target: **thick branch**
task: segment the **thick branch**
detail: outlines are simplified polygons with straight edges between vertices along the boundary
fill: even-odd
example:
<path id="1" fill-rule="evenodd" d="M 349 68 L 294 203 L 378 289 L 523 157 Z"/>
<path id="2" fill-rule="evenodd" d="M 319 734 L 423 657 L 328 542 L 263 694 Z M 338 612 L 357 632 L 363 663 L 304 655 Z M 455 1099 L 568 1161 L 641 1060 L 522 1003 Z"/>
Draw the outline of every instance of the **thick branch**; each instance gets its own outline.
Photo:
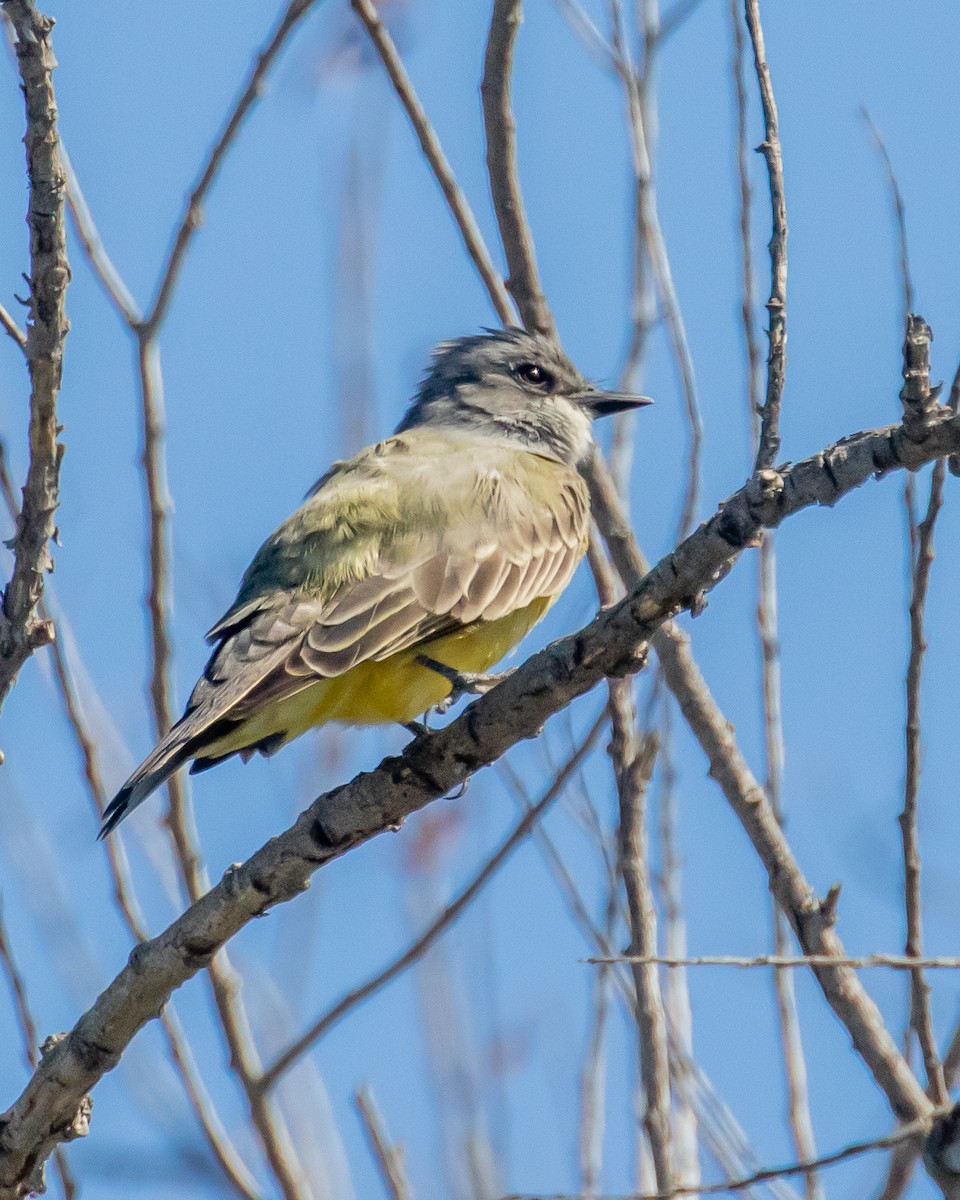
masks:
<path id="1" fill-rule="evenodd" d="M 44 575 L 53 565 L 48 542 L 55 536 L 54 516 L 59 499 L 59 476 L 63 447 L 59 442 L 56 403 L 60 386 L 64 342 L 69 328 L 63 301 L 70 273 L 66 255 L 63 204 L 64 178 L 59 155 L 57 112 L 51 76 L 56 64 L 50 40 L 54 20 L 37 12 L 31 0 L 4 0 L 3 9 L 16 31 L 16 50 L 25 100 L 27 128 L 25 138 L 29 193 L 27 221 L 30 232 L 30 295 L 25 350 L 31 381 L 29 433 L 29 466 L 13 546 L 15 568 L 4 592 L 0 618 L 0 705 L 29 655 L 54 637 L 51 624 L 38 618 L 37 609 L 43 591 Z"/>
<path id="2" fill-rule="evenodd" d="M 0 1200 L 20 1198 L 39 1147 L 52 1147 L 58 1129 L 69 1126 L 85 1093 L 116 1064 L 135 1033 L 158 1014 L 173 991 L 207 965 L 218 949 L 256 916 L 305 890 L 315 870 L 450 791 L 523 739 L 537 736 L 545 720 L 608 676 L 618 676 L 640 668 L 646 643 L 666 619 L 695 604 L 724 576 L 764 525 L 772 526 L 808 506 L 832 503 L 869 479 L 900 467 L 911 469 L 960 450 L 960 418 L 943 416 L 922 444 L 909 439 L 900 426 L 856 434 L 781 473 L 763 472 L 722 505 L 716 515 L 656 566 L 622 603 L 599 614 L 589 626 L 541 651 L 447 727 L 415 738 L 402 755 L 385 759 L 377 768 L 318 798 L 291 827 L 222 879 L 163 933 L 133 951 L 128 964 L 42 1064 L 22 1095 L 0 1120 Z M 818 967 L 821 984 L 900 1118 L 907 1120 L 927 1115 L 932 1107 L 890 1040 L 872 1005 L 850 1014 L 851 973 Z M 789 907 L 802 945 L 811 952 L 832 952 L 837 943 L 822 908 L 803 881 L 775 821 L 766 822 L 763 792 L 743 801 L 753 811 L 744 822 L 766 864 L 785 907 Z"/>

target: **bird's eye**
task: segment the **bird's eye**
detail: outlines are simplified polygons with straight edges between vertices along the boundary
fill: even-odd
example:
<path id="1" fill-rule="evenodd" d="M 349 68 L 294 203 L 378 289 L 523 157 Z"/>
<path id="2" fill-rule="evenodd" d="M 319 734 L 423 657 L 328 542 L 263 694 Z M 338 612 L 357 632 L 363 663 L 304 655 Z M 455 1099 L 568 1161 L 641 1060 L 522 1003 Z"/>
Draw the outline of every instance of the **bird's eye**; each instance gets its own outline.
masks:
<path id="1" fill-rule="evenodd" d="M 543 390 L 548 391 L 554 387 L 556 380 L 552 373 L 539 364 L 532 362 L 526 362 L 518 365 L 515 372 L 518 378 L 528 384 Z"/>

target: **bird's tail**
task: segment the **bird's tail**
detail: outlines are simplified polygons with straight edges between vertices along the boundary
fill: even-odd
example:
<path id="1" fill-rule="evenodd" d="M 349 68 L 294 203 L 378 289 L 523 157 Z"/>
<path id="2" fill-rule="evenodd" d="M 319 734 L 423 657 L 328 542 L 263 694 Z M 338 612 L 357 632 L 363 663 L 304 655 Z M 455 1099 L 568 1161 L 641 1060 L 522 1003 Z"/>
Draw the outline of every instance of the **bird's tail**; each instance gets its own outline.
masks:
<path id="1" fill-rule="evenodd" d="M 130 777 L 105 809 L 97 840 L 102 840 L 134 809 L 191 757 L 190 743 L 178 726 L 174 726 Z"/>

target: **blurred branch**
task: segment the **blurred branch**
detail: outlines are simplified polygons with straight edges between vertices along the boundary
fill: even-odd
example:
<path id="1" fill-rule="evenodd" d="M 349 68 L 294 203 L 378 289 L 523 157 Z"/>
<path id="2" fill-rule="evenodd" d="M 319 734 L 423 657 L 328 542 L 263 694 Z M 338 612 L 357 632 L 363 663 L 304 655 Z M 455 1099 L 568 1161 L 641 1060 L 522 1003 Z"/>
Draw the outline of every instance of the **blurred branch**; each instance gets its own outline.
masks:
<path id="1" fill-rule="evenodd" d="M 87 258 L 107 296 L 114 304 L 123 320 L 132 328 L 142 322 L 142 314 L 107 252 L 86 201 L 65 146 L 61 145 L 61 156 L 66 184 L 66 199 L 78 239 Z"/>
<path id="2" fill-rule="evenodd" d="M 674 1097 L 673 1135 L 677 1181 L 691 1186 L 700 1180 L 701 1170 L 698 1149 L 698 1117 L 692 1086 L 694 1070 L 693 1024 L 687 973 L 682 967 L 668 972 L 662 985 L 669 1032 L 682 1052 L 671 1054 L 671 1069 Z M 659 885 L 664 922 L 664 942 L 667 954 L 684 955 L 687 947 L 681 878 L 681 865 L 677 849 L 677 783 L 674 759 L 672 709 L 665 696 L 660 700 L 661 716 L 658 734 L 660 742 L 659 762 L 661 786 L 659 798 L 660 872 Z"/>
<path id="3" fill-rule="evenodd" d="M 902 1125 L 892 1133 L 874 1139 L 852 1143 L 841 1149 L 812 1161 L 797 1162 L 777 1167 L 764 1168 L 742 1179 L 713 1184 L 702 1184 L 694 1187 L 676 1186 L 669 1191 L 644 1194 L 631 1193 L 628 1197 L 606 1196 L 603 1200 L 672 1200 L 672 1197 L 695 1194 L 716 1195 L 745 1190 L 770 1180 L 808 1173 L 813 1170 L 834 1165 L 865 1153 L 890 1148 L 908 1140 L 920 1143 L 928 1132 L 933 1118 L 950 1115 L 953 1106 L 932 1112 L 930 1117 Z M 554 1192 L 548 1196 L 539 1192 L 505 1196 L 501 1200 L 581 1200 L 576 1196 Z"/>
<path id="4" fill-rule="evenodd" d="M 20 348 L 22 350 L 26 350 L 27 340 L 27 335 L 20 329 L 15 320 L 5 307 L 0 304 L 0 325 L 9 335 Z"/>
<path id="5" fill-rule="evenodd" d="M 780 413 L 784 382 L 786 341 L 787 219 L 777 108 L 766 57 L 758 0 L 745 0 L 746 20 L 753 49 L 765 126 L 765 137 L 759 148 L 765 159 L 768 174 L 772 216 L 772 231 L 769 247 L 771 266 L 771 288 L 766 307 L 769 315 L 768 335 L 767 382 L 755 468 L 759 470 L 771 467 L 776 463 L 780 449 Z"/>
<path id="6" fill-rule="evenodd" d="M 619 866 L 626 891 L 631 938 L 629 953 L 643 956 L 657 953 L 657 923 L 649 872 L 648 840 L 646 833 L 646 796 L 659 745 L 654 733 L 640 740 L 630 680 L 610 680 L 609 693 L 613 757 L 620 811 L 619 840 Z M 668 1194 L 674 1183 L 671 1125 L 670 1068 L 666 1024 L 657 965 L 635 963 L 632 971 L 636 996 L 636 1017 L 645 1103 L 643 1121 L 649 1142 L 657 1187 Z"/>
<path id="7" fill-rule="evenodd" d="M 20 514 L 12 543 L 15 564 L 0 607 L 0 706 L 4 701 L 28 657 L 54 637 L 51 625 L 38 617 L 37 608 L 43 592 L 45 574 L 53 568 L 49 542 L 57 536 L 54 521 L 59 498 L 59 475 L 64 446 L 58 442 L 57 397 L 60 386 L 64 343 L 70 325 L 63 306 L 69 277 L 63 214 L 63 171 L 60 163 L 56 105 L 51 77 L 56 64 L 50 38 L 54 20 L 38 12 L 31 0 L 4 0 L 2 10 L 16 31 L 16 51 L 26 108 L 26 153 L 29 190 L 27 221 L 30 232 L 30 268 L 27 330 L 23 346 L 30 376 L 29 461 Z"/>
<path id="8" fill-rule="evenodd" d="M 473 213 L 454 177 L 453 172 L 415 91 L 389 32 L 384 25 L 372 0 L 350 0 L 351 6 L 368 32 L 398 97 L 405 108 L 424 155 L 453 215 L 468 253 L 484 284 L 499 318 L 507 326 L 515 321 L 514 309 L 499 273 L 494 266 Z"/>
<path id="9" fill-rule="evenodd" d="M 517 165 L 516 128 L 511 99 L 511 75 L 515 42 L 522 18 L 522 0 L 494 0 L 485 57 L 481 93 L 487 149 L 487 163 L 491 194 L 509 271 L 506 287 L 516 302 L 525 326 L 549 337 L 556 337 L 556 328 L 541 286 L 532 236 L 523 203 Z"/>
<path id="10" fill-rule="evenodd" d="M 692 357 L 657 208 L 645 111 L 650 112 L 650 106 L 644 102 L 636 72 L 627 52 L 621 17 L 621 0 L 611 0 L 615 61 L 626 91 L 633 163 L 637 187 L 637 227 L 645 241 L 646 251 L 669 332 L 683 396 L 689 433 L 689 453 L 685 494 L 678 529 L 678 537 L 682 538 L 690 531 L 698 506 L 703 436 L 703 428 Z"/>
<path id="11" fill-rule="evenodd" d="M 315 870 L 455 788 L 520 740 L 537 735 L 547 718 L 606 678 L 639 670 L 647 642 L 664 622 L 691 604 L 701 608 L 704 594 L 726 575 L 763 526 L 774 526 L 807 506 L 834 502 L 862 483 L 897 469 L 914 469 L 960 449 L 960 418 L 940 415 L 919 443 L 899 425 L 853 435 L 780 473 L 762 472 L 720 506 L 717 513 L 655 567 L 620 604 L 599 614 L 589 626 L 536 654 L 444 728 L 416 736 L 403 753 L 316 800 L 292 826 L 227 875 L 164 932 L 134 950 L 130 962 L 41 1065 L 22 1095 L 5 1114 L 0 1134 L 0 1200 L 16 1196 L 25 1185 L 27 1167 L 73 1117 L 83 1095 L 117 1062 L 133 1035 L 157 1014 L 172 992 L 209 963 L 220 947 L 255 917 L 304 890 Z M 813 951 L 843 953 L 832 928 L 836 897 L 820 902 L 800 872 L 761 791 L 752 791 L 726 722 L 709 733 L 718 741 L 710 763 L 766 866 L 774 888 L 803 946 Z M 909 1120 L 933 1108 L 886 1032 L 878 1012 L 849 969 L 817 967 L 817 978 L 898 1117 Z M 700 701 L 706 717 L 688 711 L 688 719 L 707 741 L 703 724 L 717 715 L 704 684 Z"/>
<path id="12" fill-rule="evenodd" d="M 386 1189 L 392 1200 L 412 1200 L 413 1195 L 407 1177 L 403 1150 L 401 1146 L 391 1145 L 369 1086 L 364 1086 L 355 1093 L 355 1103 L 361 1118 L 371 1149 L 376 1160 Z"/>
<path id="13" fill-rule="evenodd" d="M 532 829 L 546 810 L 561 793 L 570 778 L 593 747 L 607 719 L 604 711 L 576 750 L 560 769 L 540 800 L 527 811 L 512 831 L 469 882 L 408 947 L 364 983 L 346 994 L 325 1013 L 300 1037 L 278 1056 L 256 1081 L 256 1089 L 262 1093 L 269 1091 L 300 1057 L 310 1049 L 338 1022 L 361 1003 L 380 990 L 420 958 L 440 935 L 454 923 Z"/>

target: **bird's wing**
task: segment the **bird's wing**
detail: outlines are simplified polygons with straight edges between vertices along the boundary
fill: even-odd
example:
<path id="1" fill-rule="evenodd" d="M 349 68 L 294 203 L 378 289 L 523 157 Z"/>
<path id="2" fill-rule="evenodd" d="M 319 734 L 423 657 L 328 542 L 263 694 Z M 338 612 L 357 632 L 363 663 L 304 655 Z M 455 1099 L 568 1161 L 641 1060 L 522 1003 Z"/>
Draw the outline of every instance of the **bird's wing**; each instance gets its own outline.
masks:
<path id="1" fill-rule="evenodd" d="M 192 726 L 191 739 L 222 717 L 240 720 L 263 705 L 289 696 L 320 679 L 340 675 L 364 660 L 385 658 L 412 645 L 481 619 L 494 620 L 563 590 L 584 553 L 589 509 L 584 485 L 575 471 L 562 463 L 508 447 L 411 431 L 385 442 L 332 471 L 305 504 L 265 544 L 247 572 L 236 604 L 210 633 L 219 643 L 189 702 L 185 718 Z"/>
<path id="2" fill-rule="evenodd" d="M 248 716 L 323 679 L 340 675 L 363 660 L 385 658 L 404 648 L 480 619 L 493 620 L 564 589 L 585 549 L 588 519 L 587 490 L 575 471 L 558 462 L 505 446 L 412 429 L 333 467 L 304 505 L 265 542 L 245 575 L 236 602 L 208 636 L 216 647 L 182 717 L 128 780 L 105 811 L 101 838 L 178 768 Z"/>

